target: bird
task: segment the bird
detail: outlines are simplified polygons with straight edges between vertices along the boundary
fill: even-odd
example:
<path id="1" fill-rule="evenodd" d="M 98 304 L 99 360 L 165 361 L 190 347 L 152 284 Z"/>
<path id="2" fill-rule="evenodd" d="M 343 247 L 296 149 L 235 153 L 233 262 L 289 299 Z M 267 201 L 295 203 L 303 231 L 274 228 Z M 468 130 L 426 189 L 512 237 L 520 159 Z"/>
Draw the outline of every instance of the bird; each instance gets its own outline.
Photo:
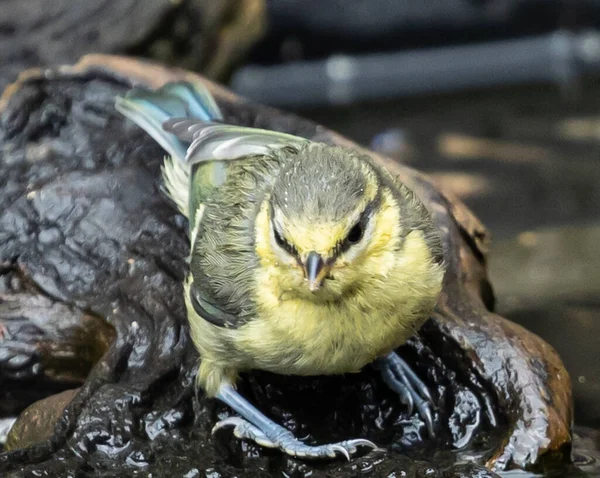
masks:
<path id="1" fill-rule="evenodd" d="M 240 373 L 260 369 L 282 375 L 312 376 L 354 373 L 371 364 L 411 413 L 415 407 L 433 436 L 433 399 L 426 384 L 396 352 L 430 316 L 438 301 L 446 269 L 441 234 L 428 210 L 414 192 L 361 150 L 322 143 L 292 134 L 226 123 L 218 104 L 202 80 L 169 82 L 156 89 L 136 87 L 116 98 L 115 109 L 151 136 L 167 152 L 162 168 L 162 189 L 188 221 L 190 242 L 189 267 L 183 290 L 191 337 L 200 357 L 196 384 L 209 397 L 222 401 L 238 414 L 216 422 L 212 432 L 231 426 L 235 436 L 303 459 L 332 459 L 340 454 L 349 459 L 360 447 L 377 448 L 371 441 L 361 438 L 319 445 L 307 445 L 250 403 L 236 388 Z"/>

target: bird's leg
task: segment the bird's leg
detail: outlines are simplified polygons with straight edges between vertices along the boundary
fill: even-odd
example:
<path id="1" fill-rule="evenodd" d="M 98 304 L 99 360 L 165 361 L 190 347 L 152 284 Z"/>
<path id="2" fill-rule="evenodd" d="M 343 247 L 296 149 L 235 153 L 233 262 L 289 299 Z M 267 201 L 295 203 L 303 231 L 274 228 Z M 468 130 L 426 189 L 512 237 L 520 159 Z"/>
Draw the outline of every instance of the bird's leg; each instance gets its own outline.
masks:
<path id="1" fill-rule="evenodd" d="M 384 381 L 391 389 L 399 395 L 400 401 L 408 407 L 410 414 L 415 406 L 426 425 L 430 436 L 434 437 L 432 405 L 433 400 L 427 387 L 405 361 L 395 352 L 391 352 L 387 356 L 377 359 L 374 365 L 379 370 Z"/>
<path id="2" fill-rule="evenodd" d="M 213 427 L 212 433 L 223 427 L 232 426 L 236 437 L 251 440 L 260 445 L 271 448 L 278 448 L 289 455 L 299 457 L 315 459 L 334 458 L 338 452 L 350 460 L 350 455 L 354 454 L 359 446 L 378 448 L 371 442 L 364 439 L 345 440 L 337 443 L 314 446 L 307 445 L 298 440 L 291 432 L 268 418 L 252 405 L 229 384 L 223 384 L 215 397 L 226 404 L 244 418 L 230 417 L 220 421 Z"/>

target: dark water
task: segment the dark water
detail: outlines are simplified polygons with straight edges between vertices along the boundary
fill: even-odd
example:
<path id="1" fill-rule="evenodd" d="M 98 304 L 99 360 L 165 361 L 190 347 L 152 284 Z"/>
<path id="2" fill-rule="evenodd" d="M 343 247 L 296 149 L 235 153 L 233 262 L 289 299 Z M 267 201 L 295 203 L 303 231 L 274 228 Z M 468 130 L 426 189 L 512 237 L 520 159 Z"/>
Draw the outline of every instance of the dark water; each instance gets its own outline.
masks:
<path id="1" fill-rule="evenodd" d="M 600 429 L 600 231 L 600 85 L 586 84 L 566 92 L 547 87 L 533 87 L 401 100 L 384 104 L 341 107 L 301 113 L 365 145 L 373 147 L 430 174 L 467 204 L 491 231 L 494 240 L 489 258 L 489 271 L 497 298 L 497 311 L 540 335 L 557 349 L 571 375 L 574 390 L 576 423 L 582 436 L 577 438 L 574 457 L 585 476 L 600 476 L 600 434 L 594 430 Z M 514 472 L 505 476 L 536 476 Z"/>

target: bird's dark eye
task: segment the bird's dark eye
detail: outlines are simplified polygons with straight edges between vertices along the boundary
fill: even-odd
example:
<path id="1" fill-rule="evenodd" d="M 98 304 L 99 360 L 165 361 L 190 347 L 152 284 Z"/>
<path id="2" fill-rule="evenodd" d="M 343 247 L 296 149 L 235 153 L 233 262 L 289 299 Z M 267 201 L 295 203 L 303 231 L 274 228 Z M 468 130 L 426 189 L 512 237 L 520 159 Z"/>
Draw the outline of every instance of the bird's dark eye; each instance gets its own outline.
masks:
<path id="1" fill-rule="evenodd" d="M 350 229 L 350 230 L 346 238 L 346 241 L 350 244 L 355 244 L 359 242 L 362 238 L 363 236 L 363 227 L 361 223 L 360 222 L 356 224 Z"/>

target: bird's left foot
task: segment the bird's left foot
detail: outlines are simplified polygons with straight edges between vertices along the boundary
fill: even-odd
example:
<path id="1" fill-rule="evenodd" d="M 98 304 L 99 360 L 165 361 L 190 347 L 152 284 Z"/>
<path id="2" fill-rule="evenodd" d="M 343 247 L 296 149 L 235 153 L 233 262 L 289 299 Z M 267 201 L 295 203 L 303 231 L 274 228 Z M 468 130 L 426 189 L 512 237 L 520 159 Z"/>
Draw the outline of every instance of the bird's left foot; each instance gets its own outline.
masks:
<path id="1" fill-rule="evenodd" d="M 220 421 L 213 428 L 212 434 L 222 428 L 229 426 L 233 427 L 234 434 L 237 438 L 251 440 L 261 446 L 278 449 L 291 456 L 312 459 L 335 458 L 338 453 L 349 459 L 361 446 L 373 448 L 377 448 L 375 444 L 366 439 L 359 439 L 347 440 L 335 443 L 313 446 L 304 444 L 299 440 L 288 430 L 274 423 L 263 430 L 244 419 L 237 417 L 231 417 Z"/>
<path id="2" fill-rule="evenodd" d="M 415 406 L 424 421 L 431 437 L 435 436 L 433 424 L 433 401 L 430 393 L 427 387 L 405 361 L 395 352 L 391 352 L 390 354 L 377 360 L 375 366 L 380 372 L 385 383 L 394 391 L 398 394 L 401 402 L 407 406 L 411 415 Z"/>
<path id="3" fill-rule="evenodd" d="M 223 383 L 215 396 L 245 418 L 230 417 L 220 421 L 213 427 L 212 434 L 223 427 L 232 426 L 236 437 L 251 440 L 262 446 L 279 449 L 289 455 L 304 458 L 318 459 L 335 458 L 338 453 L 349 459 L 357 451 L 358 447 L 378 448 L 370 440 L 361 439 L 347 440 L 335 443 L 313 446 L 302 443 L 290 431 L 268 418 L 252 405 L 229 384 Z"/>

